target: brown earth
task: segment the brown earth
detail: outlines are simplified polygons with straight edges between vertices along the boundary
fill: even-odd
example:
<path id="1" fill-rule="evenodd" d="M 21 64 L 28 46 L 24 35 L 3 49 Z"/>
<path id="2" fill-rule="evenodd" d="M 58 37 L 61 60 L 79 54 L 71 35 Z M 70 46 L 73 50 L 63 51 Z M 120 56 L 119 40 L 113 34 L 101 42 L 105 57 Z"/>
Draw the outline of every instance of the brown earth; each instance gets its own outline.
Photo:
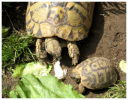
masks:
<path id="1" fill-rule="evenodd" d="M 78 45 L 80 49 L 80 54 L 81 52 L 79 63 L 84 60 L 88 58 L 96 56 L 100 56 L 105 57 L 111 60 L 112 64 L 117 68 L 119 75 L 120 80 L 126 80 L 126 76 L 123 72 L 122 73 L 118 67 L 119 63 L 122 59 L 125 60 L 126 60 L 126 3 L 96 3 L 94 14 L 94 16 L 92 26 L 89 34 L 87 38 L 83 40 L 78 42 Z M 71 66 L 71 60 L 68 56 L 67 50 L 65 47 L 62 52 L 62 64 L 68 66 L 68 74 L 65 80 L 63 81 L 67 84 L 70 84 L 74 86 L 75 89 L 78 85 L 75 80 L 70 77 L 70 71 L 75 67 Z M 84 93 L 83 93 L 86 97 L 90 98 L 94 98 L 98 96 L 102 95 L 108 90 L 106 89 L 97 91 L 88 90 Z M 23 26 L 22 31 L 24 28 L 24 22 L 21 23 L 23 24 L 19 23 L 21 26 L 21 27 Z M 5 81 L 9 81 L 11 80 L 7 80 Z M 23 18 L 24 20 L 24 17 Z"/>

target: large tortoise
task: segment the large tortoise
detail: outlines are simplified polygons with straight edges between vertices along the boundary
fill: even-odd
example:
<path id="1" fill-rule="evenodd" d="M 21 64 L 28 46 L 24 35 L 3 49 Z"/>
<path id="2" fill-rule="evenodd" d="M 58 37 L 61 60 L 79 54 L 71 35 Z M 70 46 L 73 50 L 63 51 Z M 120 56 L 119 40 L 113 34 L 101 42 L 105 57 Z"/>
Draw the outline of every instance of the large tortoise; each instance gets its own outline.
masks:
<path id="1" fill-rule="evenodd" d="M 79 55 L 80 55 L 79 50 L 75 42 L 83 39 L 86 37 L 87 37 L 89 30 L 91 26 L 93 13 L 94 5 L 94 3 L 92 2 L 29 2 L 28 5 L 26 15 L 26 27 L 27 33 L 32 35 L 37 38 L 36 45 L 36 53 L 37 57 L 43 59 L 47 57 L 47 53 L 51 54 L 54 58 L 60 58 L 61 54 L 61 47 L 67 46 L 69 55 L 72 59 L 72 64 L 75 65 L 78 63 Z"/>
<path id="2" fill-rule="evenodd" d="M 85 88 L 83 87 L 87 87 L 86 88 L 95 90 L 96 89 L 101 89 L 106 88 L 113 84 L 117 81 L 117 73 L 115 68 L 113 67 L 112 66 L 111 62 L 107 58 L 101 57 L 91 57 L 93 58 L 89 58 L 79 64 L 72 70 L 71 75 L 72 78 L 81 79 L 81 81 L 78 88 L 78 90 L 81 94 L 83 92 Z"/>

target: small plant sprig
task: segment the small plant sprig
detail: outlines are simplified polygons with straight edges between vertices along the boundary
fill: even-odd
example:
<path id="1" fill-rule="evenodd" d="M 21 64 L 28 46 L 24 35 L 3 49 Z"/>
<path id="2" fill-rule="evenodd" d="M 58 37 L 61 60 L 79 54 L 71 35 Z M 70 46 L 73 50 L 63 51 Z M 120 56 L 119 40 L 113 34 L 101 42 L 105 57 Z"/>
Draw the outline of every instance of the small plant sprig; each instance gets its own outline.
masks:
<path id="1" fill-rule="evenodd" d="M 110 88 L 107 92 L 103 97 L 106 98 L 126 98 L 126 81 L 123 81 L 121 80 L 117 83 L 119 84 L 115 84 L 112 88 L 111 86 Z"/>

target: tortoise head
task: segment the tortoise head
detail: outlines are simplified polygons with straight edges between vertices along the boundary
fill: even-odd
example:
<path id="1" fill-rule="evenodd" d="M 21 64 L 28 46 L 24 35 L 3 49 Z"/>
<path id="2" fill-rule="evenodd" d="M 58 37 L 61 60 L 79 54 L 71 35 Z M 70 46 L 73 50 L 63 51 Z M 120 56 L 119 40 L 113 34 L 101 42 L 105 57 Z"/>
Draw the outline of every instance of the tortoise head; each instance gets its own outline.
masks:
<path id="1" fill-rule="evenodd" d="M 74 68 L 71 72 L 70 76 L 73 78 L 80 79 L 81 78 L 80 73 L 82 72 L 78 69 L 76 68 L 78 67 Z"/>

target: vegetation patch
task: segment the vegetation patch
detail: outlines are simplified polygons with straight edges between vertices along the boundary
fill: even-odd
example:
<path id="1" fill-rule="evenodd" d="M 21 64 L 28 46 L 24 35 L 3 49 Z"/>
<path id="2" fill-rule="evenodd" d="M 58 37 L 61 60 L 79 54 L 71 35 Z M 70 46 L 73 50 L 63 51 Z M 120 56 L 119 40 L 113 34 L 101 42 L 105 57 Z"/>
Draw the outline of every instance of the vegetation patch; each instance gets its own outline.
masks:
<path id="1" fill-rule="evenodd" d="M 22 36 L 16 33 L 17 32 L 7 33 L 8 31 L 8 29 L 4 27 L 2 30 L 3 33 L 2 34 L 11 34 L 8 37 L 4 38 L 2 38 L 2 59 L 3 65 L 2 67 L 4 68 L 11 65 L 18 63 L 21 63 L 35 59 L 33 54 L 29 48 L 33 43 L 33 38 L 30 36 Z M 4 36 L 6 35 L 2 35 Z"/>

